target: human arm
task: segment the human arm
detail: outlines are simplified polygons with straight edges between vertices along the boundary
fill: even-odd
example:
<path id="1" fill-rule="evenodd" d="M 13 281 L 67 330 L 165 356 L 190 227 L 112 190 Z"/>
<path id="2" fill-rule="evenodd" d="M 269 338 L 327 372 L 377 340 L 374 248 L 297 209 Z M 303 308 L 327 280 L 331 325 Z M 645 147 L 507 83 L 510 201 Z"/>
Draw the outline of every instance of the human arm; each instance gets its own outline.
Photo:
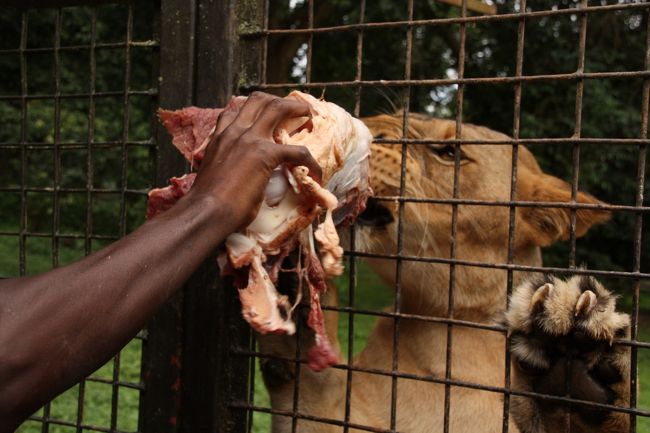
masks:
<path id="1" fill-rule="evenodd" d="M 279 164 L 306 165 L 317 178 L 320 170 L 305 148 L 274 144 L 271 138 L 275 126 L 285 117 L 310 115 L 306 105 L 261 94 L 250 97 L 239 111 L 225 111 L 220 117 L 215 141 L 209 146 L 193 187 L 175 206 L 151 220 L 126 237 L 76 263 L 36 276 L 0 281 L 0 433 L 12 431 L 24 419 L 41 405 L 98 368 L 128 342 L 157 310 L 182 284 L 208 255 L 231 233 L 247 225 L 255 216 L 272 170 Z"/>

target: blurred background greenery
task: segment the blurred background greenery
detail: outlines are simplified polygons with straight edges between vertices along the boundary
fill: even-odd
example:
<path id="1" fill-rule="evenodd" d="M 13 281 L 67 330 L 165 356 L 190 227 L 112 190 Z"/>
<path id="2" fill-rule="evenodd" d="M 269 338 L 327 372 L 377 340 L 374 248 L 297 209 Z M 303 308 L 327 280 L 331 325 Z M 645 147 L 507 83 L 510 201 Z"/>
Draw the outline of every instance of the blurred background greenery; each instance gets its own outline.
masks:
<path id="1" fill-rule="evenodd" d="M 90 100 L 86 95 L 61 99 L 58 111 L 52 98 L 31 98 L 25 103 L 26 129 L 21 129 L 22 101 L 5 97 L 21 93 L 21 57 L 16 51 L 0 51 L 0 185 L 0 277 L 19 275 L 19 231 L 21 223 L 21 184 L 37 190 L 26 192 L 25 227 L 35 235 L 25 238 L 26 274 L 34 274 L 76 260 L 142 224 L 146 201 L 142 192 L 152 186 L 155 173 L 153 140 L 156 100 L 150 95 L 132 95 L 128 102 L 128 125 L 124 120 L 125 57 L 126 7 L 120 4 L 97 7 L 96 42 L 106 45 L 93 51 L 97 77 L 91 81 L 91 50 L 61 51 L 59 64 L 61 94 L 86 94 L 93 84 L 97 92 L 117 92 Z M 585 72 L 644 70 L 648 16 L 642 9 L 589 14 L 585 58 Z M 643 78 L 585 80 L 581 136 L 595 138 L 640 138 Z M 639 147 L 634 145 L 581 145 L 579 187 L 610 204 L 635 205 Z M 523 73 L 529 75 L 572 73 L 578 66 L 579 15 L 573 14 L 550 17 L 536 17 L 526 20 Z M 576 93 L 575 80 L 526 82 L 522 87 L 521 138 L 570 137 L 574 132 Z M 465 77 L 514 76 L 518 21 L 485 21 L 467 25 Z M 599 227 L 577 241 L 577 262 L 592 269 L 633 271 L 635 213 L 617 211 L 610 223 Z M 413 27 L 412 79 L 458 77 L 459 24 Z M 513 128 L 514 85 L 510 84 L 466 85 L 462 118 L 510 134 Z M 361 78 L 365 80 L 404 78 L 405 28 L 365 30 Z M 357 32 L 315 34 L 313 41 L 311 81 L 353 80 L 355 75 Z M 269 37 L 268 81 L 303 83 L 306 72 L 306 36 L 278 35 Z M 457 86 L 418 86 L 410 89 L 412 111 L 450 118 L 455 117 Z M 25 56 L 26 90 L 29 95 L 54 95 L 56 62 L 52 52 L 31 51 Z M 91 44 L 91 8 L 79 7 L 61 9 L 61 47 Z M 572 144 L 534 145 L 530 146 L 544 170 L 570 182 L 573 176 Z M 320 27 L 359 22 L 358 0 L 331 0 L 314 2 L 314 25 Z M 146 91 L 157 86 L 155 73 L 156 49 L 132 46 L 129 90 Z M 111 392 L 131 402 L 119 411 L 125 432 L 137 429 L 137 391 L 106 389 L 94 400 L 89 396 L 85 415 L 110 412 Z M 307 3 L 300 0 L 270 0 L 269 24 L 271 28 L 298 28 L 307 26 Z M 392 293 L 363 265 L 354 304 L 363 308 L 380 309 L 392 303 Z M 54 47 L 55 11 L 41 8 L 28 13 L 27 48 Z M 361 116 L 394 111 L 403 105 L 403 92 L 390 87 L 364 88 L 361 93 Z M 407 20 L 406 1 L 374 0 L 366 5 L 365 22 Z M 6 8 L 0 16 L 0 50 L 18 49 L 21 32 L 21 13 Z M 155 33 L 154 2 L 139 2 L 134 11 L 133 40 L 150 40 Z M 460 9 L 434 0 L 415 0 L 414 19 L 457 17 Z M 136 383 L 139 379 L 141 346 L 125 348 L 121 367 Z M 546 265 L 567 267 L 569 254 L 568 242 L 543 251 Z M 324 97 L 353 111 L 355 89 L 328 88 Z M 529 0 L 528 9 L 536 11 L 577 7 L 578 0 Z M 355 314 L 355 352 L 361 350 L 374 319 Z M 645 350 L 640 355 L 641 407 L 650 408 L 644 383 L 650 383 L 650 358 Z M 632 280 L 609 279 L 605 282 L 622 296 L 621 307 L 630 312 Z M 55 185 L 55 154 L 52 146 L 56 139 L 61 143 L 59 185 L 69 190 L 58 194 L 59 209 L 54 209 L 52 189 Z M 60 418 L 75 421 L 77 414 L 76 396 L 62 398 Z M 642 338 L 646 339 L 650 302 L 642 289 L 640 325 Z M 518 12 L 519 1 L 497 0 L 498 13 Z M 642 244 L 640 271 L 649 272 L 650 245 Z M 256 431 L 268 431 L 268 417 L 256 414 Z M 257 405 L 268 404 L 258 377 Z M 341 340 L 347 345 L 347 319 L 341 318 Z M 22 142 L 30 143 L 25 151 L 26 171 L 21 170 Z M 618 4 L 618 0 L 590 0 L 589 5 Z M 24 426 L 24 431 L 41 430 L 36 422 Z M 121 190 L 128 190 L 125 203 L 121 203 Z M 94 121 L 89 125 L 89 112 L 95 110 Z M 86 194 L 87 186 L 101 191 Z M 643 422 L 640 431 L 650 431 Z"/>

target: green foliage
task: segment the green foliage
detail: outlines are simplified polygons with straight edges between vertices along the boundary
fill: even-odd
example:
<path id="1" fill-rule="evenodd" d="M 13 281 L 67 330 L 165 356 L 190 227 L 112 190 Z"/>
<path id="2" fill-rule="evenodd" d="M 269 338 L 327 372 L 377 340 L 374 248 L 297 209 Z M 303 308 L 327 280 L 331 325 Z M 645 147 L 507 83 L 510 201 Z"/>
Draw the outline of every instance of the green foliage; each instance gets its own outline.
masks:
<path id="1" fill-rule="evenodd" d="M 126 51 L 123 45 L 104 46 L 124 42 L 127 18 L 125 5 L 108 5 L 97 8 L 95 29 L 97 48 L 91 51 L 91 8 L 62 8 L 60 16 L 60 51 L 57 59 L 53 51 L 28 51 L 24 57 L 24 69 L 18 52 L 0 55 L 0 95 L 21 95 L 22 84 L 28 97 L 23 104 L 20 99 L 0 99 L 0 113 L 5 124 L 0 130 L 0 188 L 36 188 L 40 191 L 28 191 L 25 197 L 25 221 L 27 230 L 38 233 L 57 231 L 65 236 L 82 234 L 116 236 L 133 229 L 142 222 L 144 214 L 144 195 L 127 193 L 123 209 L 119 191 L 125 189 L 146 191 L 152 184 L 153 171 L 151 138 L 155 119 L 155 100 L 149 96 L 132 95 L 126 100 L 123 92 L 128 81 L 128 90 L 149 90 L 153 85 L 153 49 L 132 47 L 130 74 L 126 76 Z M 54 38 L 56 15 L 52 9 L 36 9 L 27 14 L 27 48 L 52 48 L 56 44 Z M 2 48 L 16 49 L 20 46 L 21 14 L 11 10 L 0 16 L 0 39 Z M 21 201 L 19 192 L 0 192 L 0 213 L 6 226 L 17 233 L 21 216 Z M 134 39 L 145 40 L 153 37 L 151 7 L 143 4 L 134 17 Z M 59 193 L 59 212 L 55 216 L 54 195 L 51 191 L 56 183 L 69 191 Z M 96 190 L 89 198 L 84 190 L 89 186 Z M 55 99 L 57 80 L 59 93 L 67 97 Z M 20 148 L 23 142 L 30 144 L 23 152 Z M 53 227 L 54 219 L 60 219 L 59 227 Z M 85 46 L 75 51 L 64 47 Z M 58 158 L 55 152 L 53 144 L 58 144 Z M 88 96 L 92 92 L 98 92 L 95 97 Z M 25 122 L 20 121 L 24 111 Z"/>

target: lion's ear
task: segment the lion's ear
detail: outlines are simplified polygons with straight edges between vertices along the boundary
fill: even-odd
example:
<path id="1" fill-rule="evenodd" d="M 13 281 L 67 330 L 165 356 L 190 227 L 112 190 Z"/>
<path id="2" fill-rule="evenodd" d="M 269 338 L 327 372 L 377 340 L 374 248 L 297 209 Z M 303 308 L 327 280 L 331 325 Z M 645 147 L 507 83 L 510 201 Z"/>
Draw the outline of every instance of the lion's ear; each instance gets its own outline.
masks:
<path id="1" fill-rule="evenodd" d="M 550 245 L 556 241 L 569 239 L 570 235 L 571 209 L 566 207 L 518 207 L 516 211 L 519 240 L 537 245 L 542 247 Z M 517 198 L 520 201 L 571 203 L 571 185 L 553 176 L 524 169 L 518 177 Z M 593 225 L 607 221 L 611 215 L 607 211 L 595 209 L 577 209 L 576 214 L 576 236 L 583 236 Z M 594 204 L 605 204 L 585 192 L 578 192 L 576 199 L 577 203 Z"/>

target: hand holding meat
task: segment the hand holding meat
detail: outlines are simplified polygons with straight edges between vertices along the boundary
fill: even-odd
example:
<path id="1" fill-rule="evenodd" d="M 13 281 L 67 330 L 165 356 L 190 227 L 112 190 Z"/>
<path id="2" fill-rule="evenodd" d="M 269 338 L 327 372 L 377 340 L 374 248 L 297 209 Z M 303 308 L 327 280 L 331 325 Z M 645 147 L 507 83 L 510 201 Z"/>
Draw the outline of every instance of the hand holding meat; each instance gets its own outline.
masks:
<path id="1" fill-rule="evenodd" d="M 335 363 L 338 355 L 326 336 L 320 304 L 320 294 L 326 291 L 325 277 L 343 273 L 342 259 L 343 251 L 334 224 L 350 222 L 364 209 L 366 200 L 371 192 L 368 182 L 368 160 L 371 137 L 369 130 L 357 119 L 353 118 L 340 107 L 300 92 L 293 92 L 282 100 L 258 93 L 248 98 L 234 98 L 225 110 L 189 108 L 173 112 L 161 111 L 159 117 L 173 137 L 173 142 L 193 166 L 202 166 L 195 180 L 192 174 L 172 179 L 169 187 L 151 191 L 149 195 L 148 217 L 152 217 L 169 208 L 195 184 L 190 193 L 205 194 L 216 181 L 222 185 L 216 195 L 228 204 L 239 197 L 250 197 L 258 206 L 253 208 L 235 204 L 236 212 L 247 215 L 238 231 L 228 236 L 220 260 L 222 274 L 234 275 L 239 290 L 243 317 L 260 333 L 294 333 L 296 328 L 291 315 L 301 299 L 303 286 L 308 292 L 311 306 L 308 322 L 315 335 L 314 345 L 308 354 L 311 368 L 319 370 Z M 264 167 L 254 174 L 233 173 L 230 163 L 237 167 L 242 154 L 239 150 L 220 150 L 233 137 L 240 137 L 240 143 L 258 146 L 258 164 Z M 283 261 L 293 250 L 298 252 L 297 266 L 289 271 L 298 274 L 297 299 L 292 300 L 276 291 L 275 286 Z M 214 169 L 204 170 L 205 164 L 212 164 Z M 267 109 L 260 110 L 265 100 Z M 315 250 L 318 242 L 320 255 Z"/>
<path id="2" fill-rule="evenodd" d="M 264 198 L 264 194 L 273 170 L 282 164 L 294 167 L 301 166 L 307 167 L 312 178 L 320 179 L 321 169 L 309 152 L 307 148 L 301 146 L 281 145 L 274 142 L 272 135 L 278 124 L 292 118 L 310 116 L 308 105 L 297 101 L 287 100 L 261 93 L 257 93 L 247 99 L 234 99 L 219 115 L 216 127 L 207 137 L 206 146 L 195 150 L 195 157 L 201 155 L 192 162 L 201 167 L 191 189 L 191 195 L 202 195 L 215 197 L 217 206 L 226 206 L 239 227 L 245 227 L 254 219 Z"/>

